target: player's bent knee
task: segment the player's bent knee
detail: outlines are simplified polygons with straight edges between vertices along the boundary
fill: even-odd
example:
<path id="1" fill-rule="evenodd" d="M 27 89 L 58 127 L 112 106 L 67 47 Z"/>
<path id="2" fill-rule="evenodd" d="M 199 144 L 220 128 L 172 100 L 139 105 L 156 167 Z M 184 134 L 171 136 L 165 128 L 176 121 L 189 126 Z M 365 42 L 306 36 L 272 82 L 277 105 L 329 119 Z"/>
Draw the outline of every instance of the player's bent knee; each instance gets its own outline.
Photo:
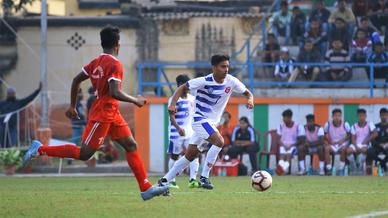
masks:
<path id="1" fill-rule="evenodd" d="M 221 137 L 219 136 L 215 144 L 216 146 L 222 148 L 224 145 L 224 141 L 223 137 Z"/>

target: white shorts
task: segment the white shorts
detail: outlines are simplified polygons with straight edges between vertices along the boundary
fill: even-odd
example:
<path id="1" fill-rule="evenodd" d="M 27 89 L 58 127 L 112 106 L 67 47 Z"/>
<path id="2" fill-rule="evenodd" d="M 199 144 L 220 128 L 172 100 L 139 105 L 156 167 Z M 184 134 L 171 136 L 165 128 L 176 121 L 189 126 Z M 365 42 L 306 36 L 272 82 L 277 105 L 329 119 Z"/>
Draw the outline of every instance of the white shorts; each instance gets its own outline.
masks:
<path id="1" fill-rule="evenodd" d="M 333 145 L 330 145 L 334 153 L 338 153 L 340 149 L 340 148 L 345 147 L 347 147 L 347 142 L 346 142 L 341 145 L 337 144 Z"/>
<path id="2" fill-rule="evenodd" d="M 370 146 L 366 144 L 358 144 L 354 145 L 356 144 L 352 144 L 348 147 L 353 149 L 353 151 L 356 151 L 358 147 L 358 149 L 364 148 L 368 148 Z"/>
<path id="3" fill-rule="evenodd" d="M 189 138 L 180 138 L 178 139 L 170 139 L 169 142 L 167 153 L 170 154 L 174 154 L 178 155 L 182 153 L 184 147 L 186 150 L 189 144 Z"/>
<path id="4" fill-rule="evenodd" d="M 195 122 L 192 124 L 193 134 L 189 141 L 189 144 L 193 144 L 198 146 L 197 147 L 199 151 L 202 151 L 206 148 L 202 145 L 206 145 L 205 141 L 213 134 L 217 132 L 218 132 L 218 130 L 214 124 L 210 121 L 205 119 L 197 122 Z"/>
<path id="5" fill-rule="evenodd" d="M 279 154 L 280 153 L 282 155 L 288 154 L 292 154 L 292 155 L 296 154 L 297 149 L 296 148 L 295 146 L 290 146 L 292 147 L 287 148 L 283 146 L 280 146 Z"/>

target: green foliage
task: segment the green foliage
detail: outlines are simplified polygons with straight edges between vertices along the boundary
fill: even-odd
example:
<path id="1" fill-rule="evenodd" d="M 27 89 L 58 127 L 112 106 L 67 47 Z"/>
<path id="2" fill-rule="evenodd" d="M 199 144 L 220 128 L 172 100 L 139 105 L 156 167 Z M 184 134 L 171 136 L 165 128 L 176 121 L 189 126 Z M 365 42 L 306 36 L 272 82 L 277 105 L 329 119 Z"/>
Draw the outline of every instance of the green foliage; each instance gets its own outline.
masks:
<path id="1" fill-rule="evenodd" d="M 8 16 L 12 14 L 12 12 L 18 12 L 23 9 L 23 10 L 25 9 L 25 5 L 29 4 L 30 5 L 36 0 L 21 0 L 17 1 L 13 0 L 3 0 L 2 2 L 2 6 L 4 10 L 5 16 Z"/>
<path id="2" fill-rule="evenodd" d="M 20 166 L 22 162 L 22 159 L 20 150 L 13 148 L 9 149 L 7 149 L 0 151 L 0 164 L 6 166 L 11 166 L 13 165 Z"/>

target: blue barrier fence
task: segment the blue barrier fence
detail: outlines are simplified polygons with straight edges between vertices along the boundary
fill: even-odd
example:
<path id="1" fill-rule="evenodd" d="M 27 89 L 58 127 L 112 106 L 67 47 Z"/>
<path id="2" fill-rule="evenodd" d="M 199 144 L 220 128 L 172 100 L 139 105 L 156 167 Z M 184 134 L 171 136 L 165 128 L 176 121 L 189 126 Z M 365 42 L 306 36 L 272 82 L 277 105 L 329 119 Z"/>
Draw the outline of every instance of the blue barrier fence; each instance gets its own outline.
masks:
<path id="1" fill-rule="evenodd" d="M 369 87 L 370 93 L 370 97 L 374 97 L 374 88 L 377 87 L 388 86 L 387 81 L 381 82 L 376 82 L 374 68 L 377 67 L 386 67 L 388 70 L 388 63 L 338 63 L 334 64 L 322 63 L 294 63 L 293 67 L 320 67 L 321 72 L 325 72 L 325 68 L 339 66 L 353 68 L 364 68 L 370 72 L 370 81 L 301 81 L 289 82 L 267 81 L 255 81 L 255 70 L 259 69 L 263 69 L 263 67 L 274 67 L 274 63 L 267 63 L 250 61 L 245 63 L 232 63 L 231 66 L 230 74 L 235 75 L 243 74 L 244 78 L 248 78 L 246 84 L 251 90 L 265 86 L 279 86 L 279 85 L 296 87 L 305 86 L 323 86 L 327 87 L 338 86 L 348 87 L 357 86 L 362 86 Z M 173 92 L 173 85 L 177 84 L 169 80 L 166 69 L 199 68 L 211 68 L 210 64 L 203 62 L 187 62 L 183 63 L 171 62 L 160 62 L 158 63 L 141 63 L 137 65 L 138 73 L 138 86 L 139 94 L 142 94 L 144 87 L 156 87 L 156 95 L 159 96 L 162 94 L 162 87 L 167 86 Z M 143 81 L 143 75 L 144 69 L 153 69 L 153 72 L 156 73 L 156 81 Z M 182 70 L 182 72 L 187 72 L 187 70 Z M 383 73 L 388 73 L 388 71 Z"/>

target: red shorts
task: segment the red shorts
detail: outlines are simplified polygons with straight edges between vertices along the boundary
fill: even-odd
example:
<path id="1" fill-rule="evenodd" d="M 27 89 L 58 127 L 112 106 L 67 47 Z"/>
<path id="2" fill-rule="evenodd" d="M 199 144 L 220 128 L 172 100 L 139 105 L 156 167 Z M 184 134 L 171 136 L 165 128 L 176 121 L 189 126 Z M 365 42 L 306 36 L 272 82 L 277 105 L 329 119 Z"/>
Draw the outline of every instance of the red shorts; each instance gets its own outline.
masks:
<path id="1" fill-rule="evenodd" d="M 127 138 L 132 135 L 130 130 L 126 122 L 121 115 L 120 115 L 116 121 L 112 122 L 104 122 L 92 121 L 88 121 L 87 125 L 83 132 L 82 136 L 82 140 L 83 144 L 95 150 L 97 150 L 104 141 L 105 138 L 108 134 L 112 140 L 115 140 L 123 138 Z"/>

